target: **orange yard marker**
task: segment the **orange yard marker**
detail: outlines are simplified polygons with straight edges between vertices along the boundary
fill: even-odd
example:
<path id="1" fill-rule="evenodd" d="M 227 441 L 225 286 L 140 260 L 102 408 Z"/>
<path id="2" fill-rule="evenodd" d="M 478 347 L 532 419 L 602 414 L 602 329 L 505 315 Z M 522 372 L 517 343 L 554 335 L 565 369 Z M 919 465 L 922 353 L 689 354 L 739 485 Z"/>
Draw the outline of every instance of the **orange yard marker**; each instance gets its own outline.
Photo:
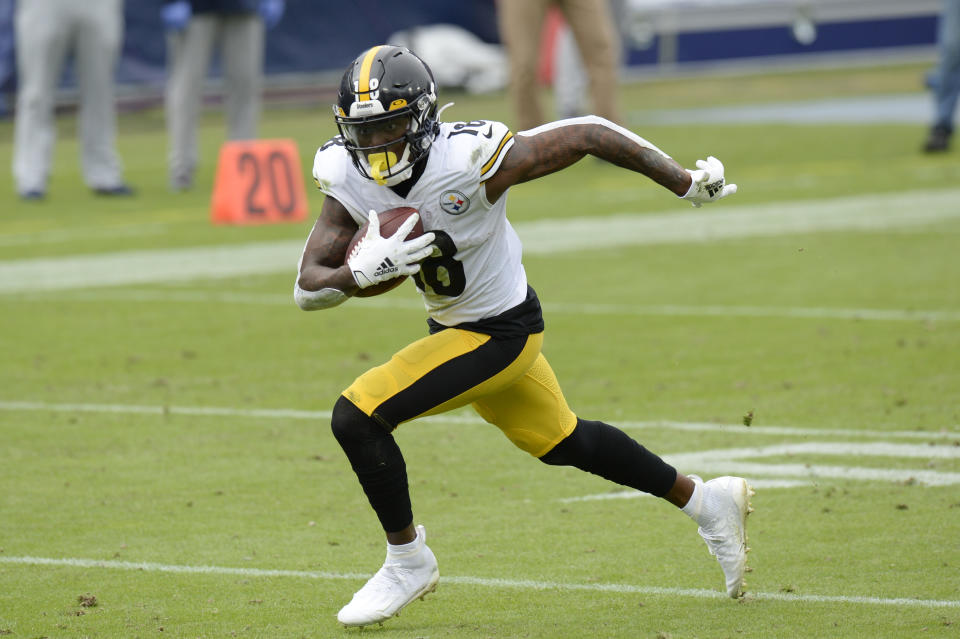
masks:
<path id="1" fill-rule="evenodd" d="M 293 140 L 285 139 L 234 141 L 224 143 L 220 149 L 217 172 L 211 202 L 211 221 L 220 224 L 259 224 L 300 221 L 305 219 L 308 211 L 297 146 Z"/>

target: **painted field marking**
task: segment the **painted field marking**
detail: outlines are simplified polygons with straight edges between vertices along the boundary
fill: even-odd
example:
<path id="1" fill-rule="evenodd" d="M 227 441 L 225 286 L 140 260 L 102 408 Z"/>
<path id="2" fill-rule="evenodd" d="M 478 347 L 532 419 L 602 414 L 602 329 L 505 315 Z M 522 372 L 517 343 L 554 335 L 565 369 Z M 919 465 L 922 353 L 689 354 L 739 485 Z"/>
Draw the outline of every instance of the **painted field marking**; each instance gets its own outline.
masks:
<path id="1" fill-rule="evenodd" d="M 633 490 L 626 490 L 555 499 L 559 503 L 570 503 L 627 499 L 653 498 L 653 495 Z M 785 489 L 815 486 L 816 482 L 809 480 L 769 479 L 745 477 L 754 489 Z M 739 477 L 743 475 L 738 473 Z"/>
<path id="2" fill-rule="evenodd" d="M 855 308 L 736 306 L 724 305 L 683 305 L 663 304 L 657 305 L 542 302 L 543 309 L 549 314 L 561 314 L 611 316 L 730 317 L 804 319 L 827 319 L 865 321 L 887 321 L 960 322 L 960 311 L 946 310 Z M 59 297 L 63 301 L 94 302 L 102 301 L 237 304 L 294 307 L 293 295 L 225 293 L 209 291 L 105 290 L 100 289 L 70 292 Z M 419 298 L 392 295 L 382 298 L 355 298 L 345 308 L 350 310 L 385 309 L 411 311 L 423 314 L 423 304 Z M 48 302 L 48 294 L 34 296 L 28 293 L 23 296 Z"/>
<path id="3" fill-rule="evenodd" d="M 36 246 L 43 244 L 71 243 L 86 240 L 101 240 L 109 238 L 119 239 L 128 238 L 140 238 L 164 234 L 168 232 L 169 224 L 157 222 L 148 223 L 100 227 L 94 228 L 86 227 L 79 229 L 59 229 L 44 231 L 9 234 L 0 235 L 0 246 Z"/>
<path id="4" fill-rule="evenodd" d="M 690 243 L 750 237 L 843 231 L 874 231 L 934 224 L 960 218 L 960 188 L 901 192 L 759 205 L 719 205 L 704 212 L 671 211 L 640 215 L 632 213 L 520 223 L 515 225 L 528 255 L 549 254 L 621 246 Z M 304 239 L 243 244 L 148 250 L 0 261 L 0 294 L 48 290 L 73 290 L 86 287 L 229 278 L 288 271 L 293 278 Z"/>
<path id="5" fill-rule="evenodd" d="M 725 464 L 736 466 L 738 473 L 744 469 L 789 477 L 792 471 L 803 479 L 771 479 L 759 478 L 751 480 L 759 488 L 789 488 L 808 485 L 834 467 L 789 465 L 790 472 L 783 472 L 784 465 L 739 464 L 734 460 L 776 455 L 817 454 L 870 455 L 953 459 L 960 458 L 960 446 L 900 445 L 882 442 L 852 443 L 848 442 L 832 443 L 803 442 L 751 448 L 720 449 L 664 456 L 672 464 L 695 464 L 698 470 L 723 468 Z M 259 418 L 328 419 L 331 412 L 282 409 L 236 409 L 221 407 L 171 407 L 138 405 L 88 404 L 0 401 L 0 411 L 35 410 L 39 411 L 128 413 L 154 415 L 235 416 Z M 286 577 L 337 580 L 362 580 L 368 576 L 362 574 L 199 566 L 188 566 L 82 559 L 0 556 L 0 563 L 201 574 L 241 575 L 255 577 Z M 624 584 L 591 584 L 454 576 L 444 578 L 445 583 L 472 586 L 534 590 L 565 590 L 676 596 L 706 599 L 726 599 L 721 592 L 702 589 L 665 588 Z M 856 596 L 804 595 L 760 592 L 749 594 L 753 599 L 789 602 L 863 604 L 872 605 L 941 608 L 960 607 L 960 601 Z M 921 483 L 944 485 L 960 483 L 960 473 L 938 473 L 931 471 L 899 471 Z M 804 436 L 838 434 L 835 430 L 787 427 L 752 427 L 750 432 L 767 434 Z M 716 430 L 728 427 L 716 423 L 652 422 L 627 422 L 636 428 L 674 428 L 704 430 Z M 937 434 L 912 431 L 857 431 L 846 429 L 840 434 L 929 439 Z M 838 467 L 844 478 L 890 480 L 883 473 L 890 471 Z M 633 491 L 562 499 L 566 502 L 641 497 L 642 493 Z M 481 419 L 467 415 L 445 415 L 425 419 L 432 422 L 485 423 Z M 940 435 L 951 436 L 960 434 L 943 431 Z"/>
<path id="6" fill-rule="evenodd" d="M 0 556 L 0 564 L 46 566 L 186 574 L 223 575 L 268 578 L 290 578 L 328 580 L 365 580 L 369 575 L 320 571 L 284 570 L 207 566 L 172 565 L 148 562 L 133 562 L 71 558 L 50 558 L 27 556 Z M 519 590 L 557 590 L 659 595 L 705 599 L 729 599 L 724 593 L 712 590 L 643 586 L 627 584 L 601 584 L 514 579 L 496 579 L 467 576 L 444 576 L 441 580 L 443 584 Z M 887 606 L 934 608 L 960 608 L 960 600 L 951 600 L 900 598 L 885 598 L 865 596 L 832 596 L 828 595 L 750 592 L 748 598 L 781 602 L 859 604 Z"/>
<path id="7" fill-rule="evenodd" d="M 878 321 L 960 321 L 960 311 L 942 310 L 862 309 L 812 307 L 776 307 L 709 305 L 648 305 L 565 303 L 547 303 L 542 304 L 547 312 L 567 313 L 579 315 L 649 316 L 730 317 L 863 320 Z"/>
<path id="8" fill-rule="evenodd" d="M 797 463 L 764 464 L 745 460 L 774 456 L 813 455 L 878 456 L 921 459 L 960 459 L 960 447 L 949 443 L 950 439 L 960 437 L 960 432 L 944 430 L 939 432 L 856 430 L 767 426 L 746 428 L 742 426 L 707 423 L 662 421 L 626 421 L 616 423 L 622 429 L 659 429 L 706 432 L 728 432 L 741 437 L 748 432 L 752 435 L 811 437 L 864 437 L 878 439 L 920 439 L 928 442 L 924 445 L 902 444 L 883 442 L 806 442 L 755 447 L 727 448 L 662 455 L 668 463 L 685 471 L 716 475 L 731 473 L 747 477 L 758 488 L 792 488 L 811 485 L 825 479 L 840 479 L 891 482 L 916 482 L 923 485 L 940 486 L 960 484 L 960 473 L 918 469 L 892 469 Z M 214 417 L 224 416 L 266 419 L 299 419 L 325 421 L 330 420 L 331 412 L 290 409 L 238 409 L 227 407 L 200 407 L 0 401 L 0 411 L 34 411 Z M 569 502 L 641 498 L 646 494 L 635 491 L 620 491 L 561 498 L 557 501 Z M 464 410 L 452 414 L 421 418 L 428 423 L 487 424 L 482 419 Z M 936 439 L 947 445 L 930 445 Z"/>
<path id="9" fill-rule="evenodd" d="M 944 445 L 937 446 L 880 442 L 800 442 L 748 448 L 718 449 L 662 456 L 666 461 L 677 468 L 690 468 L 706 474 L 719 475 L 734 473 L 738 475 L 774 478 L 797 478 L 810 480 L 837 479 L 895 482 L 911 482 L 931 486 L 960 485 L 960 473 L 908 468 L 878 468 L 824 465 L 812 463 L 759 463 L 746 460 L 775 456 L 833 456 L 960 460 L 960 446 Z"/>
<path id="10" fill-rule="evenodd" d="M 810 486 L 827 479 L 839 479 L 888 482 L 908 482 L 931 486 L 947 486 L 960 484 L 960 473 L 953 472 L 903 468 L 897 469 L 824 465 L 800 462 L 765 464 L 745 460 L 774 456 L 817 456 L 882 457 L 932 460 L 933 459 L 960 460 L 960 446 L 949 444 L 937 446 L 883 442 L 805 442 L 752 447 L 726 448 L 675 454 L 665 454 L 661 457 L 671 465 L 686 472 L 695 472 L 710 475 L 734 474 L 747 478 L 755 488 L 789 488 Z M 649 495 L 637 491 L 628 490 L 562 498 L 556 501 L 565 503 L 641 498 Z"/>
<path id="11" fill-rule="evenodd" d="M 176 415 L 193 416 L 223 416 L 268 419 L 285 419 L 330 420 L 331 411 L 313 411 L 290 409 L 238 409 L 227 407 L 190 407 L 155 405 L 107 404 L 87 403 L 56 403 L 21 401 L 0 401 L 0 410 L 9 411 L 28 411 L 75 412 L 119 414 L 136 414 L 160 416 Z"/>
<path id="12" fill-rule="evenodd" d="M 284 419 L 329 420 L 332 413 L 328 410 L 274 409 L 241 409 L 229 407 L 79 403 L 66 403 L 12 400 L 0 400 L 0 411 L 33 411 L 63 413 L 80 412 L 84 413 L 137 414 L 160 416 L 223 416 L 265 419 Z M 750 434 L 778 436 L 821 437 L 864 437 L 884 439 L 917 439 L 930 441 L 941 439 L 960 438 L 960 430 L 942 429 L 938 431 L 895 431 L 811 428 L 780 426 L 752 426 L 748 428 L 742 425 L 658 420 L 643 421 L 629 420 L 614 421 L 615 426 L 624 430 L 643 429 L 658 429 L 694 432 L 731 432 L 739 436 Z M 420 418 L 417 422 L 488 425 L 485 421 L 467 409 L 442 415 Z"/>
<path id="13" fill-rule="evenodd" d="M 549 254 L 610 247 L 706 242 L 753 237 L 772 237 L 820 232 L 888 230 L 926 225 L 960 218 L 960 208 L 955 204 L 960 198 L 960 188 L 926 192 L 918 191 L 850 196 L 837 198 L 755 205 L 723 206 L 683 213 L 672 212 L 638 215 L 627 212 L 601 217 L 568 218 L 528 222 L 516 225 L 527 254 Z M 919 215 L 911 220 L 913 212 Z"/>

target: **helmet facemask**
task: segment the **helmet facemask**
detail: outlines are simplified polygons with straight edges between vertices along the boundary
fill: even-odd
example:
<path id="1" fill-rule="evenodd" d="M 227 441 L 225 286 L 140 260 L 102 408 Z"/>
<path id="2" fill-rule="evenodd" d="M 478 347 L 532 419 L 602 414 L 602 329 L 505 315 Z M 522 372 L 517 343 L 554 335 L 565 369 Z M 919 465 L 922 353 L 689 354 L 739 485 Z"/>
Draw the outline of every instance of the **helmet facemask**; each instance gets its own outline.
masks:
<path id="1" fill-rule="evenodd" d="M 435 85 L 428 67 L 408 50 L 383 45 L 361 55 L 343 77 L 338 103 L 334 108 L 335 119 L 346 148 L 356 167 L 363 176 L 385 186 L 395 186 L 412 176 L 414 164 L 425 157 L 438 130 Z"/>

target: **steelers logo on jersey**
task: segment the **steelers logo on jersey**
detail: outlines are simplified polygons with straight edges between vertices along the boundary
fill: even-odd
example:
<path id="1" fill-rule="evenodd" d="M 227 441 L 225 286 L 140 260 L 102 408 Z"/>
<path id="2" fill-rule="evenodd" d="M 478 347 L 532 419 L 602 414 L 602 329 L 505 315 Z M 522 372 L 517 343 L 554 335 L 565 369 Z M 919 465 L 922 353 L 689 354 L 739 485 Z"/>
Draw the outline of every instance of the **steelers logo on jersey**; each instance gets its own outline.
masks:
<path id="1" fill-rule="evenodd" d="M 447 213 L 453 215 L 460 215 L 466 211 L 469 207 L 470 201 L 468 197 L 459 191 L 453 190 L 443 192 L 440 198 L 440 207 Z"/>

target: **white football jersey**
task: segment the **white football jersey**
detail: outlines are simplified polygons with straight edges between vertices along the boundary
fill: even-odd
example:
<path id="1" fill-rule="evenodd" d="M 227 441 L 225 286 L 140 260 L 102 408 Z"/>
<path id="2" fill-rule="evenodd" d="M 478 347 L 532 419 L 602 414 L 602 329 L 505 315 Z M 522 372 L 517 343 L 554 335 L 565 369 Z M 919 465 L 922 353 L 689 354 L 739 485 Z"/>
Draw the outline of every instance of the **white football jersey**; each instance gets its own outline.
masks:
<path id="1" fill-rule="evenodd" d="M 521 260 L 521 242 L 506 217 L 506 193 L 493 205 L 487 201 L 483 183 L 497 172 L 506 153 L 514 143 L 513 135 L 504 123 L 489 121 L 442 123 L 428 154 L 425 169 L 406 197 L 363 177 L 354 166 L 339 136 L 319 148 L 315 156 L 313 175 L 320 191 L 342 203 L 359 226 L 366 222 L 369 209 L 380 211 L 407 205 L 419 210 L 425 230 L 434 232 L 443 255 L 423 260 L 420 273 L 415 278 L 430 317 L 446 327 L 495 316 L 522 303 L 527 296 L 527 279 Z"/>

